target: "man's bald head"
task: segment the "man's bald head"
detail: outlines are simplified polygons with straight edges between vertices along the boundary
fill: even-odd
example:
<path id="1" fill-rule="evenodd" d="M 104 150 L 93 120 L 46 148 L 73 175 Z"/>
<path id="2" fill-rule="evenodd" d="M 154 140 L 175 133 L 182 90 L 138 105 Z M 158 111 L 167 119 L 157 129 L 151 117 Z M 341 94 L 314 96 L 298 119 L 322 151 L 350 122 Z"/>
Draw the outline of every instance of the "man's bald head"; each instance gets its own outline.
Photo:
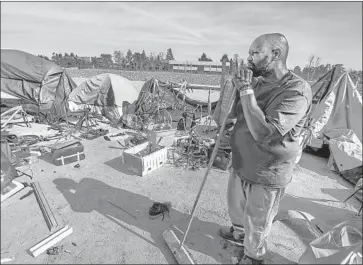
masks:
<path id="1" fill-rule="evenodd" d="M 280 60 L 286 63 L 286 61 L 288 54 L 289 50 L 289 46 L 288 42 L 286 38 L 283 34 L 277 33 L 268 33 L 270 34 L 265 34 L 261 35 L 254 40 L 251 46 L 257 46 L 260 48 L 266 48 L 271 50 L 269 51 L 273 51 L 277 49 L 281 50 Z"/>
<path id="2" fill-rule="evenodd" d="M 277 69 L 286 69 L 286 62 L 289 50 L 288 42 L 284 35 L 277 33 L 271 33 L 258 36 L 252 43 L 249 50 L 248 67 L 253 71 L 254 77 L 263 76 L 268 76 Z"/>

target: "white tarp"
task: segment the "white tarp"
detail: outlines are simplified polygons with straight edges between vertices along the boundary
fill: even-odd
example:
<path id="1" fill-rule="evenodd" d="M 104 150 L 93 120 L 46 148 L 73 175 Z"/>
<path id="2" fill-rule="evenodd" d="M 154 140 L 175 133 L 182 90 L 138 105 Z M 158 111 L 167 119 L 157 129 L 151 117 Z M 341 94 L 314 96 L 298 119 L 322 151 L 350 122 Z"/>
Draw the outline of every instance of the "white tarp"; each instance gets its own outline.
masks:
<path id="1" fill-rule="evenodd" d="M 68 102 L 70 111 L 76 111 L 82 109 L 86 106 L 91 107 L 92 111 L 96 113 L 101 114 L 113 122 L 117 122 L 121 117 L 123 113 L 123 107 L 126 103 L 131 104 L 137 100 L 140 91 L 134 86 L 132 82 L 125 78 L 118 75 L 110 74 L 101 74 L 88 79 L 87 79 L 75 88 L 69 96 Z"/>
<path id="2" fill-rule="evenodd" d="M 313 110 L 309 117 L 313 120 L 311 125 L 312 137 L 310 146 L 320 148 L 323 141 L 324 135 L 335 129 L 351 129 L 358 138 L 361 143 L 362 141 L 362 99 L 347 72 L 342 67 L 335 67 L 330 71 L 334 71 L 326 75 L 326 79 L 323 78 L 316 83 L 312 88 L 314 93 L 320 90 L 326 90 L 326 94 Z M 327 82 L 329 82 L 328 86 L 324 89 Z"/>
<path id="3" fill-rule="evenodd" d="M 306 138 L 306 142 L 308 146 L 315 148 L 321 148 L 324 142 L 329 145 L 330 155 L 328 163 L 329 168 L 340 173 L 343 177 L 355 184 L 362 175 L 362 98 L 345 69 L 340 66 L 336 66 L 312 86 L 313 94 L 313 109 L 309 116 L 307 124 L 307 130 L 302 131 Z"/>
<path id="4" fill-rule="evenodd" d="M 338 129 L 331 132 L 327 136 L 332 139 L 329 140 L 330 157 L 328 165 L 333 170 L 332 162 L 334 161 L 340 173 L 341 172 L 352 169 L 357 167 L 362 166 L 362 145 L 360 141 L 353 131 L 348 129 Z"/>

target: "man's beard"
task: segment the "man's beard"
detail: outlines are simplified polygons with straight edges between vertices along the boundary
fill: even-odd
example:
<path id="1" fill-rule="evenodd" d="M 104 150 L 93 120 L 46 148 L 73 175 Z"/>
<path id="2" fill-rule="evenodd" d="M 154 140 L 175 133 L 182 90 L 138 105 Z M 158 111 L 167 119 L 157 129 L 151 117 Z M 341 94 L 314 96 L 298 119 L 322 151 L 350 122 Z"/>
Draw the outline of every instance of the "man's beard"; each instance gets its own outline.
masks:
<path id="1" fill-rule="evenodd" d="M 253 74 L 253 77 L 265 77 L 270 75 L 272 71 L 271 67 L 270 67 L 272 63 L 273 62 L 268 60 L 270 59 L 266 58 L 264 60 L 260 62 L 257 66 L 253 64 L 249 67 Z"/>

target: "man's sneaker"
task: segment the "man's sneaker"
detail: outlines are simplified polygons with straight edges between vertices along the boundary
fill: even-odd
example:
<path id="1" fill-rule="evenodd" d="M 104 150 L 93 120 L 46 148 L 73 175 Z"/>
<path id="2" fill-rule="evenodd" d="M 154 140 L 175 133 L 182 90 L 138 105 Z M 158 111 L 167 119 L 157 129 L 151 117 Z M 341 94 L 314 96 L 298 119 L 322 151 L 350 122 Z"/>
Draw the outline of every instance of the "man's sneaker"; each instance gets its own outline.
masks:
<path id="1" fill-rule="evenodd" d="M 243 256 L 239 262 L 238 261 L 237 265 L 242 264 L 247 264 L 260 265 L 264 265 L 263 260 L 257 260 L 250 257 L 246 255 L 243 255 Z"/>
<path id="2" fill-rule="evenodd" d="M 170 218 L 169 214 L 171 206 L 171 203 L 169 202 L 164 203 L 156 202 L 150 207 L 149 212 L 149 217 L 152 219 L 154 219 L 162 215 L 163 216 L 162 220 L 164 220 L 165 213 L 167 213 L 169 217 Z"/>
<path id="3" fill-rule="evenodd" d="M 218 232 L 221 237 L 230 242 L 238 246 L 243 247 L 244 237 L 244 232 L 238 234 L 235 230 L 233 226 L 229 227 L 221 227 Z M 243 230 L 243 228 L 240 229 Z"/>

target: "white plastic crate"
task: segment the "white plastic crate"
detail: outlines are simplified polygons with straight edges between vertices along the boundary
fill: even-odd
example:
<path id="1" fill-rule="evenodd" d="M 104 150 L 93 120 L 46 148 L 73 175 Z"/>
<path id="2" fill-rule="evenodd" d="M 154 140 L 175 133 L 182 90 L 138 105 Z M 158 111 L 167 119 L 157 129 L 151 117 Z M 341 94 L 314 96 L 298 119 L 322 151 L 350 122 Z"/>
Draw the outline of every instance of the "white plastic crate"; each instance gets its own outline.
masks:
<path id="1" fill-rule="evenodd" d="M 161 137 L 162 138 L 159 144 L 163 146 L 169 147 L 173 145 L 174 140 L 176 132 L 176 129 L 172 129 L 168 130 L 164 130 L 158 131 L 149 130 L 147 131 L 147 135 L 148 141 L 150 141 L 153 145 L 154 148 Z"/>
<path id="2" fill-rule="evenodd" d="M 124 151 L 122 156 L 123 162 L 126 166 L 129 171 L 133 172 L 142 177 L 151 172 L 161 167 L 166 163 L 167 159 L 167 147 L 163 146 L 163 148 L 143 157 L 133 155 L 144 149 L 148 146 L 150 142 L 146 142 L 141 144 L 140 144 L 130 148 Z"/>

